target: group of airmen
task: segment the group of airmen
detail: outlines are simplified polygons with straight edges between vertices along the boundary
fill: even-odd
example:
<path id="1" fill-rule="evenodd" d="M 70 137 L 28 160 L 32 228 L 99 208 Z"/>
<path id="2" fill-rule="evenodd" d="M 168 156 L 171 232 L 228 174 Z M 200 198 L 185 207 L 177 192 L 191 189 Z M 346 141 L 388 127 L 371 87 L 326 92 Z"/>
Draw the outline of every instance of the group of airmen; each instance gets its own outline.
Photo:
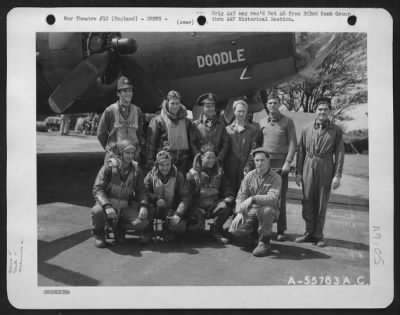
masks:
<path id="1" fill-rule="evenodd" d="M 153 117 L 144 133 L 144 115 L 138 106 L 132 104 L 133 86 L 127 77 L 120 77 L 117 88 L 118 101 L 106 108 L 100 119 L 97 136 L 106 153 L 105 161 L 96 178 L 93 189 L 95 204 L 92 210 L 92 229 L 96 247 L 103 248 L 107 246 L 106 235 L 111 228 L 116 242 L 124 242 L 126 232 L 133 230 L 141 234 L 140 242 L 149 243 L 155 235 L 155 226 L 161 225 L 161 234 L 165 242 L 189 234 L 194 237 L 204 235 L 207 222 L 212 222 L 209 229 L 212 236 L 219 243 L 227 244 L 234 238 L 245 238 L 254 245 L 253 255 L 257 257 L 270 255 L 273 223 L 277 222 L 276 241 L 285 241 L 287 228 L 286 215 L 286 196 L 288 188 L 288 175 L 297 151 L 296 172 L 296 184 L 303 189 L 302 214 L 306 227 L 304 235 L 296 238 L 295 242 L 311 242 L 318 246 L 324 247 L 323 230 L 330 190 L 339 187 L 344 158 L 344 148 L 342 130 L 330 121 L 331 99 L 323 97 L 315 102 L 315 122 L 303 130 L 298 144 L 294 122 L 280 112 L 280 100 L 277 94 L 269 95 L 265 105 L 267 115 L 257 127 L 247 120 L 248 105 L 244 99 L 233 102 L 234 121 L 228 125 L 216 114 L 216 95 L 209 93 L 202 94 L 196 102 L 202 109 L 199 119 L 192 121 L 187 116 L 187 111 L 177 91 L 170 91 L 163 102 L 160 114 Z"/>

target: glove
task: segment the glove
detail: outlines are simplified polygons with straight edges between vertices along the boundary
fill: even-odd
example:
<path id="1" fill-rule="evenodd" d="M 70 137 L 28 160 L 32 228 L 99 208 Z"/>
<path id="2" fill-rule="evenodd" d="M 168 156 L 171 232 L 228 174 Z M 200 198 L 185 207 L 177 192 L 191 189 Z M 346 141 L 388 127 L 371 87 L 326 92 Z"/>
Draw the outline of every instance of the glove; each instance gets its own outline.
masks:
<path id="1" fill-rule="evenodd" d="M 107 219 L 112 220 L 116 220 L 117 218 L 117 214 L 114 208 L 110 207 L 105 209 L 107 217 Z"/>
<path id="2" fill-rule="evenodd" d="M 174 214 L 173 216 L 169 217 L 166 218 L 169 219 L 169 223 L 174 226 L 174 225 L 178 225 L 181 220 L 181 219 L 178 215 Z"/>
<path id="3" fill-rule="evenodd" d="M 148 209 L 144 207 L 141 207 L 139 211 L 138 219 L 139 218 L 141 220 L 146 220 L 148 217 Z"/>

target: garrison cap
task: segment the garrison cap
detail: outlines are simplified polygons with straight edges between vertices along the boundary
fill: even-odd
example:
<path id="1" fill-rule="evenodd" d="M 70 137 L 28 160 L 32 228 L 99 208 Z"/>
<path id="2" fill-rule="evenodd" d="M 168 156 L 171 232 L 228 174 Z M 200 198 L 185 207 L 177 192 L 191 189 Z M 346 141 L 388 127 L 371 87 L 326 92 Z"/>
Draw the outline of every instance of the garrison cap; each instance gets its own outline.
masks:
<path id="1" fill-rule="evenodd" d="M 197 100 L 197 104 L 200 106 L 202 106 L 206 103 L 216 103 L 216 95 L 212 93 L 207 93 L 200 95 Z"/>
<path id="2" fill-rule="evenodd" d="M 133 88 L 133 86 L 129 79 L 127 77 L 123 76 L 121 76 L 118 81 L 117 85 L 117 89 L 118 91 L 122 89 L 131 88 Z"/>
<path id="3" fill-rule="evenodd" d="M 269 158 L 270 158 L 269 152 L 264 148 L 262 147 L 258 147 L 260 148 L 255 148 L 251 153 L 251 154 L 254 159 L 255 154 L 258 153 L 264 153 L 268 159 Z"/>
<path id="4" fill-rule="evenodd" d="M 321 98 L 317 98 L 314 104 L 313 108 L 316 109 L 316 107 L 320 104 L 324 103 L 328 105 L 329 109 L 331 109 L 331 98 L 325 97 L 319 97 Z"/>

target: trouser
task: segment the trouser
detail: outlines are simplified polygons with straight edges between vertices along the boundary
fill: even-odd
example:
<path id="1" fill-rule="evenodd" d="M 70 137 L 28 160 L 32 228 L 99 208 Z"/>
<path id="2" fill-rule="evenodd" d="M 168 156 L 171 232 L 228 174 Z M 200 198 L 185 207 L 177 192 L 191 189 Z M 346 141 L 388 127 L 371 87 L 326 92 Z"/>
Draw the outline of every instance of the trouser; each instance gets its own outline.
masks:
<path id="1" fill-rule="evenodd" d="M 277 221 L 277 229 L 278 233 L 282 233 L 286 231 L 287 227 L 286 203 L 286 199 L 288 188 L 288 173 L 282 174 L 282 170 L 280 169 L 275 170 L 281 177 L 282 181 L 280 198 L 279 205 L 279 217 Z"/>
<path id="2" fill-rule="evenodd" d="M 126 231 L 129 230 L 144 231 L 149 224 L 149 219 L 143 220 L 137 220 L 139 212 L 137 207 L 127 207 L 120 210 L 120 214 L 116 228 Z M 107 219 L 105 211 L 97 202 L 92 209 L 91 213 L 92 219 L 92 229 L 95 234 L 103 234 L 105 229 Z M 150 212 L 148 217 L 151 217 Z"/>
<path id="3" fill-rule="evenodd" d="M 323 231 L 328 203 L 331 189 L 331 182 L 333 170 L 333 165 L 330 159 L 311 158 L 307 157 L 304 164 L 302 185 L 303 189 L 302 214 L 306 224 L 306 233 L 318 239 L 323 239 Z"/>
<path id="4" fill-rule="evenodd" d="M 230 229 L 231 233 L 236 236 L 244 236 L 250 234 L 257 229 L 260 239 L 267 239 L 271 238 L 272 232 L 272 227 L 274 222 L 276 222 L 279 215 L 279 211 L 277 208 L 269 206 L 251 206 L 244 214 L 244 222 L 240 224 L 236 230 Z"/>
<path id="5" fill-rule="evenodd" d="M 66 120 L 65 118 L 61 120 L 60 133 L 62 135 L 68 135 L 69 133 L 70 121 L 71 120 L 67 118 Z"/>
<path id="6" fill-rule="evenodd" d="M 167 218 L 173 216 L 176 210 L 164 208 L 159 208 L 155 205 L 150 203 L 149 208 L 149 212 L 152 216 L 149 216 L 149 221 L 152 226 L 154 223 L 154 219 L 160 219 L 162 222 L 162 230 L 165 232 L 170 232 L 177 235 L 179 234 L 183 234 L 186 230 L 186 220 L 182 217 L 181 220 L 178 224 L 174 225 L 170 223 L 172 222 Z"/>
<path id="7" fill-rule="evenodd" d="M 189 215 L 187 229 L 190 231 L 199 231 L 205 229 L 205 223 L 206 219 L 211 219 L 211 218 L 215 220 L 214 228 L 218 230 L 222 230 L 224 224 L 232 214 L 232 208 L 227 205 L 224 201 L 216 201 L 213 205 L 206 207 L 202 207 L 194 205 Z"/>

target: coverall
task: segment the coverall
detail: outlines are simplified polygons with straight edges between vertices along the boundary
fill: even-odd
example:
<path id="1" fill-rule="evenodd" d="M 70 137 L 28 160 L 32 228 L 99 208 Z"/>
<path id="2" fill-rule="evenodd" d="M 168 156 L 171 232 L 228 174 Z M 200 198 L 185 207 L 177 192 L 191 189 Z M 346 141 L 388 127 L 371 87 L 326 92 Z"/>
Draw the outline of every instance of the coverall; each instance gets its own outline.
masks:
<path id="1" fill-rule="evenodd" d="M 264 176 L 259 176 L 254 169 L 245 175 L 236 199 L 236 213 L 242 213 L 244 216 L 244 222 L 240 224 L 236 230 L 229 229 L 236 236 L 243 236 L 251 233 L 258 229 L 259 239 L 264 242 L 269 242 L 272 234 L 272 225 L 277 219 L 279 215 L 278 203 L 280 194 L 281 184 L 281 180 L 280 176 L 270 169 Z M 248 197 L 253 197 L 253 203 L 248 209 L 243 212 L 240 211 L 240 206 Z"/>
<path id="2" fill-rule="evenodd" d="M 132 230 L 143 231 L 149 224 L 149 220 L 137 220 L 140 207 L 147 207 L 148 204 L 144 188 L 142 175 L 137 163 L 131 163 L 127 176 L 122 176 L 118 168 L 103 165 L 98 174 L 93 189 L 93 193 L 96 203 L 92 209 L 92 227 L 94 235 L 103 235 L 107 219 L 105 209 L 111 207 L 115 209 L 119 215 L 116 228 L 122 230 Z M 152 215 L 149 212 L 149 217 Z"/>
<path id="3" fill-rule="evenodd" d="M 189 145 L 191 121 L 187 117 L 187 111 L 183 104 L 176 115 L 172 115 L 164 104 L 161 114 L 155 117 L 150 121 L 148 129 L 147 128 L 146 158 L 154 164 L 156 157 L 156 155 L 159 151 L 164 150 L 168 151 L 171 155 L 173 164 L 178 168 L 178 170 L 184 174 L 188 171 L 191 165 L 191 160 L 190 147 Z M 179 133 L 184 128 L 184 132 L 180 135 L 175 135 L 172 131 L 176 128 Z M 171 139 L 171 137 L 175 137 L 177 139 Z"/>
<path id="4" fill-rule="evenodd" d="M 204 229 L 206 219 L 213 218 L 215 219 L 215 229 L 221 231 L 223 226 L 223 225 L 232 213 L 233 202 L 234 202 L 233 192 L 227 178 L 218 163 L 211 169 L 202 168 L 201 163 L 201 154 L 197 154 L 194 159 L 193 166 L 187 174 L 187 182 L 190 195 L 192 199 L 192 207 L 189 214 L 188 230 L 192 231 L 196 231 Z"/>
<path id="5" fill-rule="evenodd" d="M 172 166 L 170 173 L 164 177 L 155 166 L 146 176 L 144 180 L 144 184 L 149 202 L 149 207 L 153 210 L 151 212 L 156 219 L 160 219 L 164 221 L 163 228 L 175 234 L 182 234 L 186 229 L 186 213 L 189 207 L 189 202 L 184 176 L 179 172 L 175 166 Z M 174 215 L 180 216 L 181 220 L 177 225 L 170 224 L 168 218 Z M 157 208 L 156 203 L 158 199 L 163 199 L 166 204 L 166 208 Z M 149 218 L 150 222 L 152 222 L 153 218 Z"/>
<path id="6" fill-rule="evenodd" d="M 103 148 L 107 150 L 113 147 L 118 142 L 125 140 L 130 140 L 130 142 L 136 146 L 135 162 L 136 160 L 141 164 L 143 159 L 142 155 L 145 142 L 143 130 L 143 113 L 137 105 L 130 104 L 129 109 L 126 113 L 122 111 L 118 102 L 107 107 L 101 116 L 97 131 L 97 137 Z M 106 153 L 105 162 L 109 159 L 110 155 Z"/>
<path id="7" fill-rule="evenodd" d="M 319 240 L 323 238 L 323 230 L 325 221 L 325 217 L 330 194 L 332 180 L 334 176 L 341 178 L 344 160 L 344 145 L 342 131 L 340 127 L 328 121 L 327 126 L 323 126 L 315 122 L 306 127 L 302 132 L 301 138 L 299 143 L 297 157 L 297 174 L 302 174 L 303 199 L 302 203 L 303 205 L 302 214 L 306 224 L 306 233 Z"/>

